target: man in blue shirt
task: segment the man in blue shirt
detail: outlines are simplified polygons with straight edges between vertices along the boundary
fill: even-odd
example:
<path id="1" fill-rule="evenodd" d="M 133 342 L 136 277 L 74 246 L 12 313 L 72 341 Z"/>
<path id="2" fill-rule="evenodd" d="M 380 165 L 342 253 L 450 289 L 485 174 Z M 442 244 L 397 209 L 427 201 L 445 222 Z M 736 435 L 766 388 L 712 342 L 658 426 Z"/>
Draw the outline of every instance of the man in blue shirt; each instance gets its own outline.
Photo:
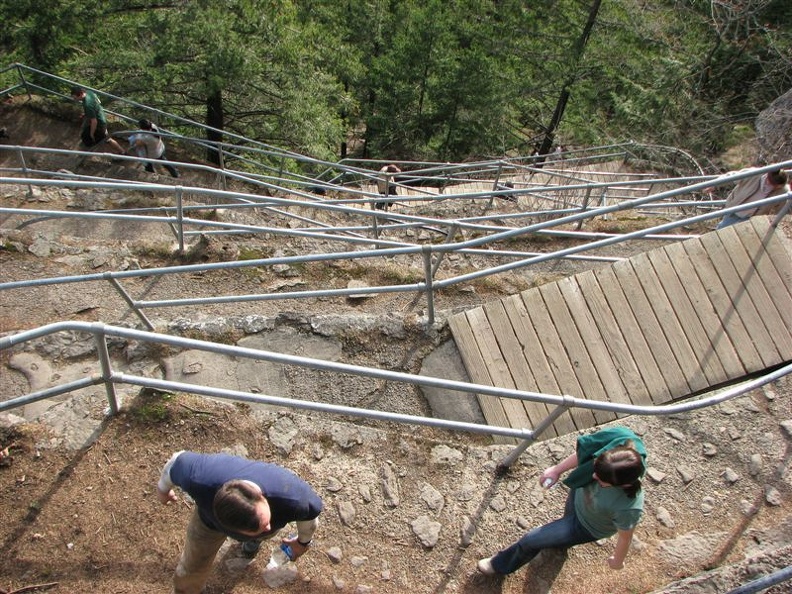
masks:
<path id="1" fill-rule="evenodd" d="M 257 552 L 261 541 L 272 537 L 289 522 L 295 522 L 298 535 L 282 540 L 292 549 L 292 559 L 296 560 L 309 549 L 322 509 L 322 501 L 309 485 L 290 471 L 277 465 L 242 458 L 225 454 L 202 454 L 186 451 L 174 453 L 163 469 L 157 488 L 160 501 L 166 503 L 178 500 L 173 487 L 178 486 L 195 501 L 196 507 L 188 526 L 185 546 L 174 576 L 174 594 L 199 594 L 207 581 L 215 556 L 227 537 L 243 542 L 243 551 L 251 556 Z"/>

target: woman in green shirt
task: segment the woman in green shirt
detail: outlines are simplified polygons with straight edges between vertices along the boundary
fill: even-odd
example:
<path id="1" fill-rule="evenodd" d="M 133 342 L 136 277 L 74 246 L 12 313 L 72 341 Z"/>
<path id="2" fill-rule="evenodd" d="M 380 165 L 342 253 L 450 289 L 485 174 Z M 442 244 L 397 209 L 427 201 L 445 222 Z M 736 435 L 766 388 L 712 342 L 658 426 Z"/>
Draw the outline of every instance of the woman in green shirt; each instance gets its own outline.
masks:
<path id="1" fill-rule="evenodd" d="M 612 569 L 621 569 L 632 539 L 634 529 L 643 513 L 643 496 L 640 479 L 645 471 L 646 450 L 641 439 L 626 427 L 612 427 L 578 438 L 576 452 L 559 463 L 546 469 L 540 477 L 540 483 L 548 488 L 557 482 L 563 473 L 573 470 L 564 482 L 570 489 L 563 518 L 529 531 L 520 540 L 491 557 L 480 560 L 477 565 L 479 571 L 487 575 L 499 575 L 512 573 L 530 561 L 544 548 L 565 548 L 618 534 L 615 552 L 606 560 Z"/>

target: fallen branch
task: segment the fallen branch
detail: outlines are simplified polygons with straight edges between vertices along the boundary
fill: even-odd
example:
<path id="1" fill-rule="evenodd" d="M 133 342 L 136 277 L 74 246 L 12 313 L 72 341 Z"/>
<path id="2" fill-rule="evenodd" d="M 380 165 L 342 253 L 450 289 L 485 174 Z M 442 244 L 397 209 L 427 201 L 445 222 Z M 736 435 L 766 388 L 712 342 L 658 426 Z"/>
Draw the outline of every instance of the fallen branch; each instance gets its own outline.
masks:
<path id="1" fill-rule="evenodd" d="M 32 592 L 38 590 L 42 590 L 51 588 L 58 585 L 60 582 L 52 582 L 48 583 L 44 583 L 31 585 L 20 588 L 15 590 L 9 591 L 0 588 L 0 594 L 22 594 L 28 592 Z"/>

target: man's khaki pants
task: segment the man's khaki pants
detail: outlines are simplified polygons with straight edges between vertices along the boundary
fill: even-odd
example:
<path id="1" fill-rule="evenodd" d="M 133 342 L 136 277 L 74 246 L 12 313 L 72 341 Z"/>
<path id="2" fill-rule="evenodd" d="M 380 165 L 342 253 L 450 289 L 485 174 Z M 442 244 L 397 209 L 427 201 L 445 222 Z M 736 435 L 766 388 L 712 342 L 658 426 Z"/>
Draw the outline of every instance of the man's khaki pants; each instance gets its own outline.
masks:
<path id="1" fill-rule="evenodd" d="M 193 513 L 188 525 L 184 549 L 174 575 L 174 594 L 200 594 L 212 569 L 214 558 L 226 539 L 226 535 L 207 527 L 200 518 L 196 509 Z"/>

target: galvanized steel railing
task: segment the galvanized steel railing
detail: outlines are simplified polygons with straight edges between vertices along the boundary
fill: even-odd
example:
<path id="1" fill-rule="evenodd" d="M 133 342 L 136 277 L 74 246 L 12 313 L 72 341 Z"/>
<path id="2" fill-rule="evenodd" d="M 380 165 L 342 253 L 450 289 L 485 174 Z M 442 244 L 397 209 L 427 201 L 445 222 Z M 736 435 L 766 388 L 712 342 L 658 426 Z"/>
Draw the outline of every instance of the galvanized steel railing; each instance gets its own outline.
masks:
<path id="1" fill-rule="evenodd" d="M 304 200 L 245 194 L 204 188 L 118 182 L 0 178 L 0 184 L 24 184 L 39 186 L 125 190 L 133 189 L 161 193 L 176 193 L 175 204 L 156 216 L 118 212 L 72 212 L 8 208 L 0 208 L 0 214 L 30 217 L 104 219 L 168 224 L 175 230 L 180 250 L 184 249 L 186 237 L 201 233 L 271 233 L 341 242 L 357 247 L 371 245 L 374 249 L 356 249 L 338 252 L 126 271 L 0 283 L 0 291 L 16 288 L 108 280 L 148 329 L 155 328 L 143 313 L 143 309 L 220 303 L 370 295 L 385 293 L 412 292 L 426 297 L 429 323 L 435 322 L 434 292 L 454 285 L 552 260 L 584 257 L 585 252 L 639 238 L 681 239 L 681 236 L 664 234 L 679 227 L 719 217 L 727 210 L 709 212 L 628 233 L 590 237 L 594 241 L 542 254 L 482 248 L 510 239 L 535 233 L 552 233 L 556 227 L 650 204 L 656 205 L 685 194 L 704 190 L 777 168 L 792 165 L 790 161 L 752 171 L 718 177 L 640 198 L 605 206 L 580 210 L 554 219 L 519 227 L 498 227 L 462 220 L 447 220 L 357 208 L 348 205 L 323 202 L 308 202 L 310 208 L 368 217 L 373 221 L 370 227 L 361 226 L 342 228 L 312 226 L 301 229 L 234 224 L 186 217 L 196 207 L 184 206 L 183 193 L 235 202 L 239 205 L 275 208 L 281 213 L 293 206 L 307 207 Z M 205 298 L 179 298 L 154 301 L 136 300 L 124 290 L 119 281 L 125 278 L 201 272 L 210 270 L 297 264 L 335 260 L 391 257 L 409 254 L 420 259 L 424 281 L 407 284 L 370 287 L 325 289 L 250 295 L 233 295 Z M 420 245 L 380 239 L 377 226 L 380 219 L 398 225 L 445 228 L 445 243 Z M 435 278 L 445 255 L 451 253 L 471 253 L 514 260 L 472 272 L 441 279 Z M 487 231 L 482 237 L 460 241 L 453 240 L 460 229 Z M 769 204 L 789 200 L 787 195 L 759 200 L 755 205 Z M 487 193 L 464 194 L 465 199 L 487 198 Z M 591 188 L 609 186 L 604 184 L 588 184 Z"/>
<path id="2" fill-rule="evenodd" d="M 522 443 L 501 461 L 500 466 L 506 468 L 561 415 L 573 408 L 606 411 L 621 414 L 653 416 L 671 415 L 709 407 L 726 401 L 792 373 L 792 365 L 788 365 L 758 378 L 708 397 L 669 405 L 645 406 L 587 400 L 566 395 L 555 395 L 462 382 L 260 350 L 89 322 L 60 322 L 0 338 L 0 352 L 59 332 L 84 333 L 93 336 L 98 360 L 96 372 L 84 378 L 0 402 L 1 412 L 91 386 L 104 385 L 109 404 L 108 411 L 111 415 L 119 412 L 120 404 L 115 388 L 119 383 L 164 391 L 189 393 L 214 398 L 260 404 L 265 404 L 384 421 L 521 439 Z M 109 338 L 145 342 L 185 349 L 194 349 L 226 356 L 289 365 L 419 386 L 442 388 L 461 392 L 545 403 L 553 410 L 536 428 L 518 429 L 357 408 L 212 387 L 158 379 L 119 372 L 114 369 L 107 342 Z"/>

